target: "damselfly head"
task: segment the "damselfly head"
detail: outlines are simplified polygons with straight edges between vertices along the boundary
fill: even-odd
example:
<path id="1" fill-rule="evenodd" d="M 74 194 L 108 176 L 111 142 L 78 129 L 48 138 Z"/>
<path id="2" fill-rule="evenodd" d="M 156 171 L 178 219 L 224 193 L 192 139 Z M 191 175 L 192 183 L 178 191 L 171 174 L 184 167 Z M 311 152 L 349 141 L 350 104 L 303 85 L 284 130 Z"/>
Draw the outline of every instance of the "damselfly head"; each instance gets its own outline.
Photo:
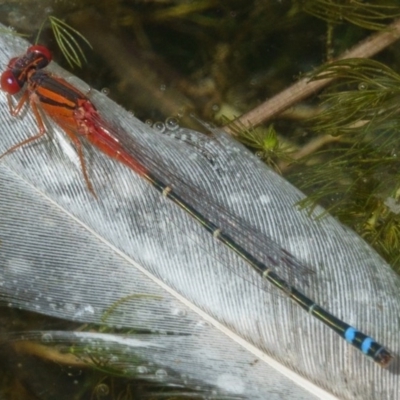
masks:
<path id="1" fill-rule="evenodd" d="M 51 62 L 52 58 L 50 50 L 44 46 L 40 45 L 34 45 L 29 47 L 24 55 L 12 58 L 9 62 L 6 71 L 1 76 L 1 89 L 11 95 L 18 93 L 27 81 L 28 75 L 32 70 L 36 70 L 44 68 Z"/>

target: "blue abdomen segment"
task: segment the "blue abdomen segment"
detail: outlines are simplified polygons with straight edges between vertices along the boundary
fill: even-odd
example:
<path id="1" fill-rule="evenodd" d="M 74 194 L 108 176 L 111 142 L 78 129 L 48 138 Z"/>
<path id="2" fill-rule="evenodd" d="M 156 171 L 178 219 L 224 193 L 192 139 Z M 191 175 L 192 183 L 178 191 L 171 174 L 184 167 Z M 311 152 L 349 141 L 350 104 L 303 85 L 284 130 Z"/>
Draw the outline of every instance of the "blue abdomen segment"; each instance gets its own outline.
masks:
<path id="1" fill-rule="evenodd" d="M 345 340 L 362 351 L 366 355 L 371 357 L 380 364 L 384 364 L 388 362 L 388 357 L 393 358 L 392 357 L 383 346 L 378 343 L 373 339 L 364 334 L 353 327 L 349 326 L 344 332 L 344 336 Z"/>

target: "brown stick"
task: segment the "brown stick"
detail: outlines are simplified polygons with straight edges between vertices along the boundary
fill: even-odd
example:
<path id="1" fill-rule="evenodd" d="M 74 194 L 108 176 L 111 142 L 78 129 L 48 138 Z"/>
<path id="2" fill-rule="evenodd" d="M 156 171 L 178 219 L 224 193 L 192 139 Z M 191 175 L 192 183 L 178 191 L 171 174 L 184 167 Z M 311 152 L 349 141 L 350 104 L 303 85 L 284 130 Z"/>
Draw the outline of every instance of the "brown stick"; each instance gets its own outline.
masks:
<path id="1" fill-rule="evenodd" d="M 241 124 L 247 127 L 254 126 L 270 119 L 288 108 L 299 101 L 318 91 L 329 83 L 333 79 L 326 79 L 310 82 L 308 78 L 303 78 L 291 86 L 252 110 L 244 114 L 223 128 L 228 132 L 234 135 L 234 131 L 228 127 L 232 124 Z M 400 19 L 397 19 L 395 22 L 388 26 L 387 30 L 376 33 L 372 35 L 341 55 L 338 59 L 359 58 L 368 58 L 376 54 L 400 38 Z"/>

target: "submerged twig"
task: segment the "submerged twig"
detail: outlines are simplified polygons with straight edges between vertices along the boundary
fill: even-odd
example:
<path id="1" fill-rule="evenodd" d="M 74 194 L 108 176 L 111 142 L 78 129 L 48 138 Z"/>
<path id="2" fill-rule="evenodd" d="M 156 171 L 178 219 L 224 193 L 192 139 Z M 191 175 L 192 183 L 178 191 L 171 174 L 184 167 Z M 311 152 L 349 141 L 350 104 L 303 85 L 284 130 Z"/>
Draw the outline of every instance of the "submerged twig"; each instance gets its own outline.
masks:
<path id="1" fill-rule="evenodd" d="M 291 86 L 252 110 L 244 114 L 223 128 L 228 132 L 234 135 L 234 131 L 230 128 L 232 123 L 238 123 L 247 127 L 254 126 L 271 119 L 294 104 L 301 100 L 318 91 L 328 84 L 333 79 L 326 79 L 310 82 L 310 78 L 307 77 L 300 80 Z M 388 26 L 387 30 L 376 33 L 372 35 L 341 55 L 338 59 L 357 58 L 368 58 L 376 54 L 400 38 L 400 19 L 397 19 L 395 22 Z"/>

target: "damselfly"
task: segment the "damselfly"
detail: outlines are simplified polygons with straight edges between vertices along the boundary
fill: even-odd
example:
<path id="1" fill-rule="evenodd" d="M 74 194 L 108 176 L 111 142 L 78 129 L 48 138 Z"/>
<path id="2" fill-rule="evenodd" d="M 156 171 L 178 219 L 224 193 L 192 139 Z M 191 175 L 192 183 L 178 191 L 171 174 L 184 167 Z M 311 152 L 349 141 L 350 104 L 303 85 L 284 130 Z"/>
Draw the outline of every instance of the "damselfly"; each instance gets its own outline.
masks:
<path id="1" fill-rule="evenodd" d="M 142 177 L 164 196 L 183 209 L 211 234 L 217 240 L 225 245 L 243 259 L 263 278 L 287 294 L 294 302 L 334 331 L 381 366 L 386 367 L 393 357 L 388 350 L 373 339 L 337 318 L 292 286 L 273 270 L 278 264 L 286 264 L 290 267 L 301 267 L 302 263 L 269 237 L 263 237 L 265 252 L 273 252 L 274 256 L 259 257 L 245 239 L 241 226 L 237 227 L 237 220 L 227 214 L 225 218 L 229 227 L 220 224 L 218 219 L 213 220 L 212 214 L 204 212 L 197 207 L 195 202 L 190 201 L 193 197 L 187 197 L 172 187 L 171 182 L 166 182 L 160 169 L 153 171 L 154 162 L 149 164 L 141 146 L 127 150 L 121 143 L 115 130 L 105 121 L 87 96 L 63 79 L 44 70 L 51 60 L 51 54 L 47 48 L 37 45 L 29 48 L 25 54 L 10 61 L 8 66 L 1 76 L 1 89 L 6 92 L 11 114 L 17 115 L 28 100 L 37 121 L 39 133 L 10 148 L 3 156 L 27 144 L 37 140 L 45 135 L 46 129 L 42 117 L 42 112 L 55 121 L 67 134 L 76 148 L 80 161 L 84 178 L 88 189 L 95 195 L 94 189 L 87 172 L 81 138 L 85 138 L 91 144 L 108 156 L 124 164 Z M 26 84 L 26 88 L 16 106 L 13 106 L 11 96 L 21 91 Z M 214 207 L 210 202 L 209 207 Z"/>

